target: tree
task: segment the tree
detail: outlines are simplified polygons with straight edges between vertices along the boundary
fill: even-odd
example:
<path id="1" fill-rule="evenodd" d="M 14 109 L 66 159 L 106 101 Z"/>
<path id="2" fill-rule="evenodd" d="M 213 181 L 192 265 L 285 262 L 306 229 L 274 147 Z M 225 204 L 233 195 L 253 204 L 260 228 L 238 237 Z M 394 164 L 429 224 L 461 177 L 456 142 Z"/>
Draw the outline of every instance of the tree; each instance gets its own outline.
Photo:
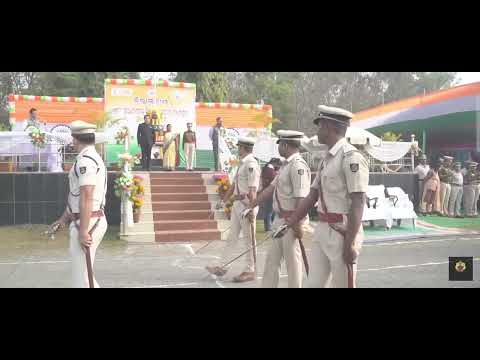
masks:
<path id="1" fill-rule="evenodd" d="M 293 87 L 293 82 L 299 73 L 279 72 L 236 72 L 229 74 L 227 78 L 230 84 L 229 101 L 239 103 L 268 104 L 273 106 L 273 118 L 279 120 L 274 122 L 273 127 L 274 132 L 280 127 L 289 128 L 296 128 L 296 121 L 294 108 Z"/>
<path id="2" fill-rule="evenodd" d="M 407 97 L 447 88 L 455 84 L 456 73 L 442 73 L 376 72 L 330 73 L 312 72 L 310 73 L 300 73 L 294 83 L 295 109 L 299 129 L 311 134 L 316 130 L 311 121 L 315 115 L 317 106 L 322 104 L 344 108 L 354 113 L 372 107 Z"/>
<path id="3" fill-rule="evenodd" d="M 104 82 L 106 78 L 138 78 L 139 72 L 0 72 L 0 122 L 8 126 L 7 96 L 11 94 L 44 95 L 59 96 L 86 97 L 104 97 Z"/>
<path id="4" fill-rule="evenodd" d="M 40 80 L 40 85 L 39 92 L 42 94 L 61 96 L 84 97 L 104 97 L 104 81 L 108 78 L 138 78 L 139 73 L 131 72 L 48 72 L 39 74 Z"/>
<path id="5" fill-rule="evenodd" d="M 7 110 L 8 100 L 8 95 L 14 93 L 20 94 L 24 91 L 28 92 L 35 87 L 37 83 L 38 73 L 34 72 L 0 72 L 0 124 L 3 124 L 3 129 L 9 128 L 9 114 Z"/>
<path id="6" fill-rule="evenodd" d="M 229 85 L 227 79 L 226 74 L 221 72 L 206 72 L 201 75 L 199 85 L 200 83 L 201 91 L 199 97 L 200 101 L 209 102 L 227 102 L 229 91 Z"/>
<path id="7" fill-rule="evenodd" d="M 175 81 L 179 81 L 196 84 L 197 100 L 201 102 L 226 102 L 229 94 L 229 84 L 227 78 L 227 73 L 219 72 L 178 72 L 175 77 Z"/>

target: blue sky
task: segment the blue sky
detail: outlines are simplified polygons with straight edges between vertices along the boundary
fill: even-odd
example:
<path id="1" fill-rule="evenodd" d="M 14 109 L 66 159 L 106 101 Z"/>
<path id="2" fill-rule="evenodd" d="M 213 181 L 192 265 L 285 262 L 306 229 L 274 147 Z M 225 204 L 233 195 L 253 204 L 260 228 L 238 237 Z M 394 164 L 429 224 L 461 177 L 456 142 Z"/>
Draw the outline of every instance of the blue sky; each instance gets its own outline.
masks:
<path id="1" fill-rule="evenodd" d="M 480 80 L 480 72 L 460 72 L 457 74 L 459 79 L 461 79 L 460 84 L 466 84 L 474 82 L 479 82 Z"/>

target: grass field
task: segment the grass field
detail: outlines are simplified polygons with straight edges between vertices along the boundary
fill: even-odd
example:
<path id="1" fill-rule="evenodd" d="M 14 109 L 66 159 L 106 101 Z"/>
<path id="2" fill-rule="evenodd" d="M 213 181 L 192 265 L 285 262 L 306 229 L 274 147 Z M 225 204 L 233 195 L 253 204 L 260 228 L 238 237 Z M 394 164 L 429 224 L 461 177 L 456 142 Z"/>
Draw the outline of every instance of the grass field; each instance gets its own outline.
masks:
<path id="1" fill-rule="evenodd" d="M 448 228 L 462 228 L 472 230 L 480 230 L 480 218 L 466 218 L 462 219 L 456 218 L 451 218 L 436 216 L 425 216 L 423 217 L 419 217 L 419 220 L 435 225 Z"/>

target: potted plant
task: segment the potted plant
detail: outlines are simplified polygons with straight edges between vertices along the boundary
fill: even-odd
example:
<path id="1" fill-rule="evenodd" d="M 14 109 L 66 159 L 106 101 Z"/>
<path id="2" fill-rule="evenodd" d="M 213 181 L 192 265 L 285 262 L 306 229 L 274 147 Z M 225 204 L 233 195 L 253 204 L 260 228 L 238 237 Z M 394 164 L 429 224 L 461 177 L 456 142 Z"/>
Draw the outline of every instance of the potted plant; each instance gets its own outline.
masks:
<path id="1" fill-rule="evenodd" d="M 140 210 L 143 204 L 143 199 L 141 198 L 134 198 L 133 205 L 133 215 L 134 223 L 139 223 L 140 221 L 141 212 Z"/>
<path id="2" fill-rule="evenodd" d="M 232 218 L 231 217 L 231 213 L 233 205 L 233 201 L 230 200 L 232 199 L 225 199 L 225 195 L 230 189 L 232 185 L 231 184 L 228 175 L 224 174 L 216 174 L 218 175 L 214 175 L 214 179 L 217 186 L 218 186 L 217 191 L 221 199 L 225 202 L 224 205 L 224 210 L 226 214 L 228 219 Z"/>
<path id="3" fill-rule="evenodd" d="M 133 213 L 134 223 L 138 223 L 140 221 L 141 209 L 144 203 L 144 191 L 145 193 L 143 182 L 143 178 L 137 175 L 133 177 L 133 185 L 130 194 L 130 199 L 133 205 Z"/>
<path id="4" fill-rule="evenodd" d="M 44 148 L 46 144 L 46 136 L 44 132 L 37 128 L 31 128 L 33 129 L 29 132 L 29 136 L 31 139 L 31 143 L 35 146 L 40 148 Z"/>
<path id="5" fill-rule="evenodd" d="M 138 223 L 140 221 L 141 209 L 144 203 L 144 195 L 145 191 L 143 183 L 143 178 L 137 175 L 133 176 L 129 173 L 121 171 L 118 175 L 114 182 L 114 192 L 117 197 L 122 198 L 125 194 L 132 203 L 134 223 Z M 124 161 L 128 161 L 126 158 L 125 154 L 121 154 Z"/>
<path id="6" fill-rule="evenodd" d="M 133 222 L 138 223 L 140 220 L 141 211 L 144 203 L 145 188 L 143 185 L 143 177 L 136 175 L 133 178 L 133 187 L 131 192 L 130 199 L 133 204 Z"/>
<path id="7" fill-rule="evenodd" d="M 217 192 L 222 200 L 230 188 L 231 185 L 228 176 L 225 174 L 221 174 L 217 175 L 214 175 L 214 180 L 217 186 Z"/>

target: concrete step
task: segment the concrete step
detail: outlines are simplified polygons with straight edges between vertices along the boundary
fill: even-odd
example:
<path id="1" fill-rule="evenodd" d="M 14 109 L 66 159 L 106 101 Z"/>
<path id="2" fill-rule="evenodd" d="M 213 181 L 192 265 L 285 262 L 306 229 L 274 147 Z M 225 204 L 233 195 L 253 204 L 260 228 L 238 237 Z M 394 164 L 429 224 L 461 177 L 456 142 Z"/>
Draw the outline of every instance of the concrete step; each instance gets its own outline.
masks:
<path id="1" fill-rule="evenodd" d="M 122 234 L 120 235 L 120 239 L 130 243 L 147 244 L 154 244 L 155 242 L 155 233 L 151 232 L 131 232 L 133 233 L 126 234 Z"/>
<path id="2" fill-rule="evenodd" d="M 152 202 L 152 207 L 153 211 L 173 211 L 204 210 L 210 210 L 212 207 L 211 203 L 207 201 L 196 201 L 198 202 L 190 201 L 182 201 L 168 202 L 162 201 L 164 202 Z"/>
<path id="3" fill-rule="evenodd" d="M 127 226 L 125 230 L 126 234 L 142 232 L 153 232 L 154 230 L 154 225 L 151 218 L 148 220 L 142 221 L 142 219 L 139 223 L 135 223 L 132 228 Z"/>
<path id="4" fill-rule="evenodd" d="M 141 210 L 142 214 L 143 212 L 148 213 L 153 211 L 152 205 L 149 199 L 145 199 L 144 205 L 143 205 Z"/>
<path id="5" fill-rule="evenodd" d="M 172 193 L 178 192 L 179 193 L 205 193 L 207 190 L 205 186 L 187 185 L 152 185 L 151 188 L 151 194 Z"/>
<path id="6" fill-rule="evenodd" d="M 155 231 L 166 231 L 189 230 L 204 230 L 208 229 L 215 230 L 218 228 L 217 222 L 213 220 L 189 220 L 187 221 L 184 220 L 180 221 L 154 221 L 154 227 Z"/>
<path id="7" fill-rule="evenodd" d="M 204 185 L 204 181 L 201 177 L 197 178 L 175 178 L 171 177 L 173 178 L 157 178 L 151 179 L 150 184 L 151 185 L 170 185 L 174 186 L 179 185 L 203 186 Z"/>
<path id="8" fill-rule="evenodd" d="M 189 230 L 167 231 L 155 231 L 155 242 L 185 242 L 202 241 L 206 241 L 221 240 L 221 233 L 217 230 L 213 230 L 208 229 L 204 230 Z"/>
<path id="9" fill-rule="evenodd" d="M 207 210 L 192 210 L 188 211 L 157 211 L 153 212 L 153 221 L 164 221 L 171 220 L 175 221 L 186 220 L 214 220 L 215 216 L 214 212 Z"/>
<path id="10" fill-rule="evenodd" d="M 208 201 L 209 199 L 208 194 L 204 193 L 164 193 L 160 194 L 155 194 L 151 195 L 151 201 L 153 202 L 166 201 Z"/>

